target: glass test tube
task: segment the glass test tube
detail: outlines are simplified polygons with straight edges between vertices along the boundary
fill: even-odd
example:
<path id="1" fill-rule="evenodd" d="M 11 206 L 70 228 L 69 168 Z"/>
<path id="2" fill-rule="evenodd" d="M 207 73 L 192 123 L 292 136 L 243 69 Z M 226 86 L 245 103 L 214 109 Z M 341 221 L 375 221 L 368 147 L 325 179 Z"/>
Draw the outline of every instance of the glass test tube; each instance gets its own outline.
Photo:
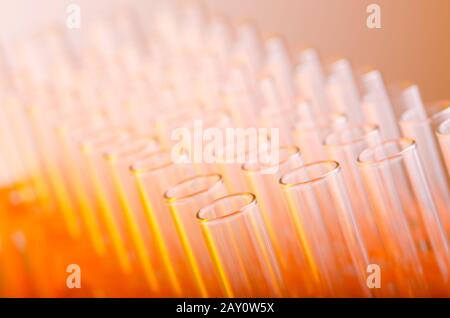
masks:
<path id="1" fill-rule="evenodd" d="M 360 234 L 341 173 L 339 164 L 334 161 L 322 161 L 308 164 L 284 174 L 279 181 L 288 204 L 290 212 L 296 232 L 305 252 L 308 256 L 308 261 L 314 270 L 314 274 L 321 283 L 328 296 L 371 296 L 366 284 L 366 270 L 368 263 L 367 252 Z"/>
<path id="2" fill-rule="evenodd" d="M 105 181 L 108 177 L 108 172 L 103 161 L 103 152 L 114 143 L 118 143 L 127 140 L 129 134 L 125 131 L 114 127 L 107 127 L 94 135 L 90 134 L 82 139 L 79 145 L 83 161 L 83 165 L 86 170 L 85 180 L 84 184 L 88 186 L 87 191 L 95 211 L 97 211 L 101 224 L 104 229 L 115 257 L 123 274 L 128 275 L 132 273 L 132 266 L 127 245 L 128 242 L 120 226 L 114 216 L 114 212 L 108 199 L 108 191 L 111 191 L 111 184 Z"/>
<path id="3" fill-rule="evenodd" d="M 416 144 L 412 139 L 402 138 L 368 148 L 361 153 L 358 159 L 358 163 L 379 227 L 383 241 L 395 267 L 404 277 L 397 287 L 400 295 L 405 296 L 411 296 L 447 293 L 449 262 L 449 252 L 447 239 L 431 192 L 416 150 Z"/>
<path id="4" fill-rule="evenodd" d="M 399 137 L 399 133 L 398 124 L 395 111 L 392 105 L 381 74 L 378 70 L 373 70 L 363 75 L 362 80 L 366 93 L 363 99 L 362 106 L 366 121 L 375 124 L 379 127 L 382 140 L 386 140 Z"/>
<path id="5" fill-rule="evenodd" d="M 262 153 L 270 147 L 275 149 L 278 144 L 276 139 L 270 139 L 266 132 L 262 131 L 255 132 L 253 129 L 247 130 L 242 128 L 241 133 L 234 135 L 232 140 L 228 140 L 220 149 L 215 149 L 214 157 L 215 165 L 214 169 L 220 172 L 223 178 L 226 187 L 229 193 L 235 193 L 248 191 L 248 185 L 241 168 L 244 163 L 249 162 L 253 163 L 257 161 L 258 153 Z"/>
<path id="6" fill-rule="evenodd" d="M 439 116 L 445 113 L 445 109 L 437 110 L 435 114 L 430 116 L 427 115 L 419 92 L 417 86 L 413 85 L 404 90 L 403 97 L 411 108 L 403 113 L 399 122 L 403 136 L 414 139 L 417 145 L 417 151 L 420 157 L 431 192 L 441 217 L 444 226 L 450 235 L 450 213 L 448 213 L 450 202 L 450 184 L 449 179 L 446 175 L 442 156 L 439 148 L 434 126 L 438 120 Z M 450 117 L 450 114 L 446 116 Z"/>
<path id="7" fill-rule="evenodd" d="M 297 106 L 298 123 L 295 126 L 293 133 L 294 143 L 299 146 L 302 152 L 303 160 L 308 163 L 325 160 L 328 159 L 323 146 L 323 141 L 327 134 L 340 127 L 342 124 L 347 122 L 347 118 L 342 114 L 334 114 L 321 119 L 317 118 L 313 112 L 314 110 L 309 102 L 304 100 L 300 100 Z"/>
<path id="8" fill-rule="evenodd" d="M 295 233 L 290 221 L 288 209 L 285 203 L 278 181 L 281 175 L 292 169 L 300 167 L 303 163 L 299 148 L 294 146 L 283 146 L 278 148 L 261 150 L 258 156 L 260 160 L 244 163 L 242 169 L 250 191 L 255 194 L 258 200 L 260 213 L 264 222 L 278 260 L 288 288 L 293 296 L 304 295 L 311 295 L 314 291 L 314 287 L 309 277 L 313 277 L 308 271 L 306 267 L 305 259 L 301 252 L 301 247 L 296 239 Z M 269 162 L 263 156 L 269 156 L 268 151 L 272 152 L 270 155 L 276 159 Z"/>
<path id="9" fill-rule="evenodd" d="M 26 112 L 22 104 L 15 98 L 10 97 L 6 99 L 0 112 L 1 119 L 0 124 L 1 137 L 0 141 L 1 145 L 1 155 L 3 159 L 0 168 L 0 188 L 4 185 L 13 182 L 26 183 L 24 189 L 21 193 L 21 199 L 25 201 L 30 199 L 41 201 L 46 197 L 45 188 L 42 184 L 45 181 L 40 170 L 40 164 L 39 159 L 33 138 Z M 11 158 L 15 154 L 20 155 L 13 160 Z M 28 186 L 31 186 L 32 191 L 26 191 Z M 11 143 L 15 140 L 14 144 Z"/>
<path id="10" fill-rule="evenodd" d="M 365 191 L 362 179 L 356 163 L 359 154 L 370 145 L 373 145 L 379 142 L 380 135 L 377 126 L 367 124 L 365 125 L 359 125 L 351 126 L 331 133 L 324 139 L 324 146 L 328 159 L 338 161 L 342 169 L 343 178 L 347 188 L 352 195 L 349 196 L 358 225 L 371 258 L 378 259 L 378 262 L 383 261 L 379 258 L 383 256 L 382 245 L 380 241 L 380 236 L 367 195 Z"/>
<path id="11" fill-rule="evenodd" d="M 103 181 L 112 185 L 112 188 L 105 184 L 104 187 L 111 190 L 106 193 L 108 202 L 110 203 L 111 211 L 116 222 L 123 237 L 129 237 L 132 246 L 143 272 L 145 279 L 153 293 L 160 292 L 162 285 L 158 278 L 158 272 L 155 270 L 154 259 L 160 256 L 152 253 L 154 247 L 150 245 L 148 229 L 145 225 L 144 212 L 139 209 L 139 199 L 134 180 L 129 172 L 129 168 L 132 163 L 140 158 L 150 155 L 159 148 L 154 138 L 150 137 L 136 136 L 130 136 L 130 138 L 117 143 L 108 147 L 103 152 L 107 167 L 109 178 Z"/>
<path id="12" fill-rule="evenodd" d="M 35 136 L 36 144 L 40 154 L 42 166 L 47 192 L 50 196 L 48 197 L 50 205 L 54 204 L 55 210 L 62 212 L 62 217 L 71 236 L 76 238 L 80 236 L 80 225 L 78 219 L 66 188 L 64 182 L 63 178 L 60 174 L 58 169 L 59 165 L 59 155 L 52 135 L 53 131 L 48 128 L 52 116 L 46 113 L 45 108 L 34 106 L 29 106 L 29 116 L 32 129 Z M 53 115 L 58 110 L 54 110 L 50 113 Z"/>
<path id="13" fill-rule="evenodd" d="M 66 175 L 68 190 L 71 195 L 75 207 L 79 212 L 83 230 L 86 232 L 93 249 L 98 256 L 105 255 L 106 251 L 104 239 L 100 225 L 98 214 L 91 202 L 89 195 L 86 189 L 89 189 L 89 184 L 85 184 L 86 179 L 77 167 L 83 166 L 83 159 L 79 150 L 78 144 L 82 138 L 90 133 L 96 133 L 104 129 L 106 124 L 102 118 L 97 117 L 87 120 L 78 118 L 74 120 L 60 122 L 55 125 L 55 134 L 56 142 L 59 146 L 61 158 Z"/>
<path id="14" fill-rule="evenodd" d="M 191 270 L 187 261 L 172 218 L 163 198 L 164 192 L 172 186 L 184 179 L 189 177 L 195 175 L 195 168 L 190 164 L 173 163 L 172 158 L 171 151 L 163 149 L 138 160 L 132 164 L 130 168 L 131 172 L 134 176 L 141 203 L 144 209 L 146 222 L 149 227 L 152 239 L 156 244 L 161 263 L 160 267 L 164 273 L 165 279 L 167 283 L 171 288 L 171 295 L 176 296 L 193 294 L 195 289 L 192 283 Z"/>
<path id="15" fill-rule="evenodd" d="M 209 204 L 215 199 L 226 195 L 226 192 L 221 175 L 217 174 L 210 174 L 206 175 L 198 175 L 184 180 L 167 190 L 164 195 L 166 202 L 168 205 L 187 258 L 189 261 L 196 284 L 197 290 L 197 295 L 203 297 L 221 297 L 223 294 L 219 278 L 216 272 L 212 261 L 208 256 L 208 251 L 199 226 L 196 219 L 196 214 L 200 208 Z"/>
<path id="16" fill-rule="evenodd" d="M 330 71 L 327 82 L 327 91 L 329 95 L 329 99 L 333 112 L 338 113 L 343 113 L 346 115 L 350 122 L 357 124 L 362 122 L 363 118 L 360 103 L 360 96 L 356 82 L 353 74 L 352 67 L 349 61 L 345 59 L 340 59 L 331 64 Z"/>
<path id="17" fill-rule="evenodd" d="M 259 212 L 255 196 L 249 192 L 230 195 L 217 199 L 210 204 L 200 209 L 196 215 L 199 222 L 211 257 L 220 276 L 227 297 L 278 297 L 285 295 L 284 284 L 276 257 Z"/>

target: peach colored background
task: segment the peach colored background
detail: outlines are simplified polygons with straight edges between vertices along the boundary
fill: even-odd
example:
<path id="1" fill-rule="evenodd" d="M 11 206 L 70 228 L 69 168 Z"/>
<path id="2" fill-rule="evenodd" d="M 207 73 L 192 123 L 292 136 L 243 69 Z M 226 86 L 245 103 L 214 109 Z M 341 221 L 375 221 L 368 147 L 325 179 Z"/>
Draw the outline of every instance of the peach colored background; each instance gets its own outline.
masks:
<path id="1" fill-rule="evenodd" d="M 285 36 L 294 51 L 300 47 L 311 46 L 317 48 L 325 59 L 340 56 L 350 58 L 356 68 L 374 67 L 380 68 L 389 84 L 406 80 L 417 82 L 420 86 L 426 100 L 431 100 L 450 97 L 450 0 L 203 0 L 207 7 L 228 16 L 233 21 L 239 21 L 243 18 L 248 18 L 260 26 L 264 34 L 276 33 Z M 66 16 L 65 9 L 69 3 L 78 3 L 82 10 L 82 23 L 86 23 L 103 13 L 107 12 L 118 5 L 128 5 L 139 8 L 141 14 L 150 17 L 156 5 L 171 0 L 72 0 L 0 0 L 0 38 L 6 40 L 15 39 L 50 21 L 64 22 Z M 371 3 L 376 3 L 381 6 L 382 20 L 382 29 L 371 30 L 366 27 L 366 6 Z M 69 31 L 82 34 L 83 28 L 79 31 Z"/>

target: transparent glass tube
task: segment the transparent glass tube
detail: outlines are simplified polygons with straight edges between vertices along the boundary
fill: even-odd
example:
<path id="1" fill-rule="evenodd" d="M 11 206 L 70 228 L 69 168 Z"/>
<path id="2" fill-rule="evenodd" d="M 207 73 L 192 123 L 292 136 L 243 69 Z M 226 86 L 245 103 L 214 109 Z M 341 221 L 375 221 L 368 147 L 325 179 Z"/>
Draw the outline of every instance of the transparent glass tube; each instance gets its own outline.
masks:
<path id="1" fill-rule="evenodd" d="M 129 167 L 133 162 L 154 152 L 159 148 L 153 137 L 146 137 L 130 136 L 130 138 L 113 144 L 102 151 L 107 167 L 107 172 L 103 187 L 112 190 L 106 192 L 108 201 L 111 208 L 113 216 L 119 226 L 123 237 L 128 236 L 144 276 L 152 292 L 162 292 L 162 283 L 159 279 L 154 260 L 159 256 L 152 252 L 154 250 L 149 239 L 148 228 L 145 226 L 144 213 L 140 208 L 138 194 L 132 176 L 129 172 Z"/>
<path id="2" fill-rule="evenodd" d="M 189 264 L 185 258 L 183 249 L 177 233 L 175 225 L 163 197 L 165 191 L 182 180 L 195 175 L 195 167 L 191 164 L 173 163 L 172 158 L 171 151 L 163 149 L 138 160 L 131 165 L 130 169 L 134 177 L 138 191 L 141 204 L 144 210 L 146 223 L 149 227 L 151 235 L 151 239 L 155 242 L 160 259 L 163 272 L 167 283 L 171 288 L 172 294 L 177 296 L 184 295 L 195 295 L 195 290 L 191 274 L 191 270 Z"/>
<path id="3" fill-rule="evenodd" d="M 310 278 L 312 277 L 306 267 L 305 258 L 301 251 L 301 247 L 296 239 L 294 229 L 291 224 L 287 207 L 283 198 L 281 190 L 278 183 L 280 176 L 290 170 L 301 166 L 303 163 L 299 148 L 294 146 L 284 146 L 271 150 L 276 153 L 277 160 L 270 163 L 264 162 L 262 157 L 266 154 L 267 150 L 261 150 L 258 156 L 261 160 L 256 159 L 255 161 L 242 164 L 242 171 L 244 174 L 250 191 L 256 195 L 261 215 L 270 238 L 288 288 L 292 292 L 292 296 L 307 295 L 314 293 L 314 287 Z"/>
<path id="4" fill-rule="evenodd" d="M 249 188 L 241 168 L 244 163 L 257 161 L 258 153 L 263 153 L 265 149 L 274 148 L 276 147 L 278 140 L 271 139 L 264 133 L 254 132 L 254 130 L 250 130 L 249 132 L 243 130 L 243 134 L 237 137 L 237 141 L 234 141 L 235 137 L 230 141 L 226 142 L 220 149 L 215 150 L 214 156 L 215 164 L 215 170 L 219 171 L 223 177 L 224 183 L 229 193 L 247 192 Z"/>
<path id="5" fill-rule="evenodd" d="M 212 260 L 208 256 L 208 251 L 195 216 L 200 208 L 209 204 L 215 199 L 226 195 L 226 190 L 221 175 L 217 174 L 210 174 L 208 175 L 198 175 L 184 180 L 167 190 L 164 195 L 166 202 L 168 205 L 187 258 L 190 264 L 197 289 L 197 295 L 203 297 L 218 297 L 223 296 L 220 280 L 215 270 Z"/>
<path id="6" fill-rule="evenodd" d="M 446 164 L 448 176 L 450 177 L 450 119 L 449 119 L 445 121 L 438 127 L 438 128 L 436 132 L 439 142 L 441 151 L 443 155 Z"/>
<path id="7" fill-rule="evenodd" d="M 385 86 L 381 73 L 377 70 L 373 70 L 363 75 L 362 79 L 366 93 L 363 99 L 362 107 L 366 121 L 375 124 L 379 127 L 381 136 L 383 140 L 386 140 L 399 137 L 399 130 L 396 116 Z"/>
<path id="8" fill-rule="evenodd" d="M 366 148 L 379 142 L 380 135 L 377 126 L 373 125 L 358 125 L 349 127 L 331 133 L 325 138 L 324 145 L 325 150 L 329 159 L 339 162 L 342 170 L 342 175 L 347 188 L 351 195 L 349 196 L 358 225 L 369 253 L 370 258 L 381 262 L 384 256 L 383 247 L 379 233 L 368 198 L 356 161 L 360 153 Z"/>
<path id="9" fill-rule="evenodd" d="M 415 142 L 411 139 L 401 138 L 368 148 L 361 153 L 358 159 L 358 164 L 371 202 L 373 206 L 383 241 L 397 270 L 401 272 L 404 278 L 397 287 L 400 294 L 406 296 L 423 295 L 429 293 L 448 293 L 447 288 L 442 286 L 448 284 L 449 259 L 450 255 L 447 239 L 434 201 L 418 155 Z"/>
<path id="10" fill-rule="evenodd" d="M 82 157 L 82 163 L 87 173 L 82 176 L 85 177 L 84 184 L 90 186 L 86 189 L 95 211 L 98 213 L 101 224 L 104 228 L 114 256 L 118 262 L 120 268 L 125 275 L 131 274 L 133 270 L 130 258 L 129 249 L 129 241 L 120 225 L 122 221 L 119 221 L 114 214 L 114 208 L 108 198 L 110 197 L 109 193 L 113 190 L 111 183 L 107 182 L 109 173 L 103 159 L 103 152 L 107 150 L 112 144 L 126 141 L 129 137 L 128 133 L 116 127 L 107 127 L 94 134 L 90 134 L 84 137 L 80 140 L 79 145 Z"/>
<path id="11" fill-rule="evenodd" d="M 313 108 L 313 113 L 319 118 L 327 119 L 331 112 L 330 105 L 326 91 L 326 79 L 320 59 L 316 51 L 312 47 L 300 52 L 299 57 L 300 63 L 297 67 L 295 73 L 295 77 L 298 89 L 304 97 L 311 101 L 311 104 Z"/>
<path id="12" fill-rule="evenodd" d="M 80 225 L 62 176 L 59 169 L 59 154 L 56 145 L 54 141 L 52 129 L 48 129 L 50 123 L 57 110 L 53 110 L 50 115 L 44 108 L 37 106 L 33 106 L 28 109 L 28 114 L 39 154 L 42 169 L 45 180 L 44 184 L 47 189 L 46 192 L 49 195 L 48 202 L 52 208 L 46 210 L 60 212 L 63 220 L 70 234 L 75 238 L 80 236 Z"/>
<path id="13" fill-rule="evenodd" d="M 4 105 L 0 111 L 1 118 L 0 123 L 1 139 L 0 137 L 2 162 L 0 166 L 0 188 L 5 186 L 6 184 L 14 182 L 19 183 L 26 182 L 32 186 L 32 192 L 26 196 L 26 191 L 23 199 L 29 198 L 39 200 L 46 197 L 42 184 L 45 180 L 41 174 L 39 158 L 35 146 L 35 144 L 25 109 L 21 103 L 16 98 L 9 98 L 4 101 Z M 15 153 L 16 158 L 13 158 Z"/>
<path id="14" fill-rule="evenodd" d="M 323 161 L 315 163 L 308 164 L 284 174 L 279 181 L 284 193 L 299 240 L 308 256 L 308 261 L 314 273 L 323 286 L 324 290 L 333 296 L 369 296 L 370 294 L 365 281 L 368 262 L 367 253 L 360 234 L 341 173 L 339 163 L 332 161 Z"/>
<path id="15" fill-rule="evenodd" d="M 327 90 L 330 97 L 330 103 L 332 106 L 332 110 L 336 113 L 343 113 L 346 115 L 350 122 L 357 124 L 362 122 L 363 120 L 362 112 L 360 106 L 360 97 L 357 85 L 353 73 L 352 68 L 349 61 L 345 59 L 340 59 L 331 64 L 331 71 L 327 83 Z"/>
<path id="16" fill-rule="evenodd" d="M 417 151 L 420 157 L 431 192 L 444 226 L 450 235 L 450 213 L 448 213 L 450 202 L 450 182 L 445 172 L 445 168 L 442 156 L 435 133 L 433 116 L 427 117 L 423 108 L 418 107 L 409 109 L 404 113 L 399 121 L 403 136 L 414 139 L 417 144 Z M 420 95 L 419 102 L 420 104 Z"/>
<path id="17" fill-rule="evenodd" d="M 60 153 L 66 174 L 66 178 L 69 191 L 74 202 L 75 208 L 79 211 L 82 226 L 88 237 L 96 254 L 100 256 L 104 255 L 106 251 L 104 239 L 100 225 L 98 214 L 93 205 L 88 192 L 89 184 L 85 184 L 86 178 L 80 171 L 78 167 L 83 166 L 83 159 L 79 150 L 78 145 L 80 140 L 89 133 L 95 133 L 104 129 L 105 124 L 102 120 L 98 121 L 95 120 L 91 121 L 82 120 L 84 121 L 59 122 L 55 127 L 55 137 L 59 146 Z"/>
<path id="18" fill-rule="evenodd" d="M 200 209 L 196 215 L 199 222 L 211 257 L 219 274 L 227 297 L 279 297 L 285 295 L 284 285 L 278 263 L 258 208 L 255 195 L 249 193 L 240 193 L 226 196 L 215 200 L 210 204 Z"/>
<path id="19" fill-rule="evenodd" d="M 302 152 L 303 159 L 306 163 L 310 163 L 327 159 L 327 155 L 323 146 L 323 141 L 328 134 L 347 121 L 347 119 L 344 114 L 334 114 L 330 115 L 325 118 L 317 118 L 313 112 L 312 106 L 307 101 L 300 101 L 297 107 L 298 122 L 295 126 L 293 133 L 294 143 L 299 146 Z"/>

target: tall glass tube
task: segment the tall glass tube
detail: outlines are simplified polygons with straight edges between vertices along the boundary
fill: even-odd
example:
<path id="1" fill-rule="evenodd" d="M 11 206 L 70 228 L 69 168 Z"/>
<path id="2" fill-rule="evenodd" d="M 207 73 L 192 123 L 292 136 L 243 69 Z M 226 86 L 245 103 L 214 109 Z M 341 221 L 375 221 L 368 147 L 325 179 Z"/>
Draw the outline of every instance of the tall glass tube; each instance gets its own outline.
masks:
<path id="1" fill-rule="evenodd" d="M 364 96 L 362 106 L 366 121 L 375 124 L 379 127 L 382 140 L 386 140 L 400 137 L 397 120 L 394 107 L 392 105 L 381 74 L 378 70 L 373 70 L 363 75 L 362 80 L 366 95 Z"/>
<path id="2" fill-rule="evenodd" d="M 283 281 L 278 263 L 258 208 L 255 195 L 248 193 L 241 193 L 226 196 L 215 200 L 210 204 L 200 209 L 197 215 L 210 255 L 220 276 L 227 297 L 279 297 L 285 295 Z"/>
<path id="3" fill-rule="evenodd" d="M 115 217 L 108 193 L 112 190 L 112 184 L 105 181 L 108 177 L 109 173 L 106 166 L 103 161 L 103 152 L 114 143 L 119 143 L 125 141 L 129 136 L 126 131 L 113 127 L 107 127 L 94 135 L 89 134 L 80 141 L 79 145 L 82 156 L 82 163 L 86 171 L 84 184 L 90 186 L 88 189 L 89 196 L 95 210 L 98 211 L 99 218 L 108 238 L 112 252 L 118 263 L 120 268 L 125 275 L 129 275 L 133 272 L 129 251 L 129 241 L 120 227 L 120 222 Z"/>
<path id="4" fill-rule="evenodd" d="M 375 211 L 375 216 L 386 248 L 397 269 L 401 272 L 404 278 L 397 287 L 400 294 L 407 296 L 448 293 L 449 265 L 449 247 L 439 214 L 417 153 L 416 144 L 412 139 L 402 138 L 368 148 L 361 153 L 358 159 L 358 165 L 363 177 L 364 183 Z"/>
<path id="5" fill-rule="evenodd" d="M 186 295 L 190 296 L 195 294 L 195 283 L 190 275 L 191 270 L 187 261 L 172 218 L 163 197 L 165 191 L 182 180 L 195 175 L 195 167 L 190 164 L 173 163 L 172 158 L 171 151 L 163 149 L 138 160 L 131 165 L 130 169 L 134 177 L 138 191 L 141 204 L 144 210 L 146 223 L 149 227 L 151 235 L 151 239 L 155 242 L 161 262 L 161 267 L 167 283 L 171 289 L 172 295 L 177 296 Z"/>
<path id="6" fill-rule="evenodd" d="M 64 183 L 63 178 L 59 172 L 59 154 L 53 142 L 53 131 L 47 128 L 51 122 L 49 119 L 54 117 L 58 109 L 53 109 L 52 112 L 46 112 L 44 107 L 34 106 L 28 109 L 30 122 L 36 142 L 37 147 L 41 161 L 43 172 L 48 193 L 50 194 L 49 199 L 49 203 L 54 207 L 47 210 L 60 212 L 62 217 L 71 236 L 76 238 L 80 236 L 80 225 L 75 211 Z"/>
<path id="7" fill-rule="evenodd" d="M 289 217 L 288 208 L 285 204 L 278 182 L 279 178 L 285 173 L 290 170 L 301 166 L 303 163 L 299 148 L 295 146 L 283 146 L 276 149 L 271 149 L 271 151 L 276 152 L 277 160 L 268 163 L 263 160 L 268 150 L 261 150 L 258 156 L 262 161 L 256 160 L 252 162 L 247 162 L 242 165 L 242 171 L 244 174 L 250 191 L 257 196 L 260 212 L 266 227 L 279 263 L 288 288 L 292 292 L 292 296 L 307 295 L 312 295 L 314 292 L 314 284 L 310 278 L 313 277 L 306 266 L 305 257 L 301 252 L 301 247 L 296 239 L 294 230 Z"/>
<path id="8" fill-rule="evenodd" d="M 105 128 L 105 124 L 103 120 L 96 118 L 99 120 L 87 120 L 65 121 L 58 123 L 55 127 L 55 137 L 57 141 L 65 172 L 69 191 L 75 207 L 79 212 L 83 230 L 86 233 L 94 251 L 99 256 L 105 255 L 106 251 L 104 239 L 100 225 L 100 220 L 87 191 L 90 185 L 85 183 L 86 177 L 76 168 L 83 165 L 83 159 L 78 147 L 80 140 L 90 133 L 97 133 Z"/>
<path id="9" fill-rule="evenodd" d="M 118 225 L 123 237 L 129 237 L 132 246 L 144 276 L 152 292 L 162 292 L 163 285 L 155 268 L 155 259 L 160 256 L 152 252 L 154 248 L 149 241 L 149 236 L 148 229 L 145 225 L 144 214 L 140 208 L 138 194 L 132 176 L 129 172 L 129 168 L 132 163 L 138 159 L 146 156 L 156 151 L 158 146 L 153 137 L 130 136 L 130 138 L 113 144 L 103 151 L 103 153 L 108 172 L 104 181 L 103 188 L 110 190 L 106 192 L 112 214 Z"/>
<path id="10" fill-rule="evenodd" d="M 202 236 L 201 230 L 196 220 L 196 214 L 200 208 L 209 204 L 215 199 L 226 195 L 226 190 L 221 175 L 217 174 L 211 174 L 207 175 L 198 175 L 184 180 L 167 190 L 164 195 L 177 229 L 179 237 L 184 249 L 186 257 L 189 261 L 196 284 L 198 296 L 205 297 L 218 297 L 223 296 L 219 278 L 215 270 L 212 260 L 207 256 L 208 252 L 207 247 Z"/>
<path id="11" fill-rule="evenodd" d="M 289 172 L 281 177 L 280 183 L 289 207 L 299 240 L 308 256 L 308 260 L 315 274 L 328 293 L 333 296 L 369 296 L 370 292 L 367 287 L 365 279 L 368 262 L 367 253 L 360 234 L 338 163 L 333 161 L 323 161 L 305 165 Z"/>
<path id="12" fill-rule="evenodd" d="M 245 129 L 241 130 L 242 134 L 236 134 L 232 139 L 227 141 L 221 148 L 215 150 L 214 157 L 216 164 L 215 168 L 223 177 L 224 183 L 227 189 L 231 193 L 235 193 L 248 191 L 249 189 L 245 176 L 242 172 L 241 168 L 244 163 L 257 161 L 258 154 L 262 154 L 266 150 L 274 148 L 278 145 L 278 140 L 274 139 L 270 139 L 266 133 L 257 132 L 251 129 L 249 130 Z"/>
<path id="13" fill-rule="evenodd" d="M 356 220 L 360 229 L 370 257 L 380 262 L 385 260 L 379 259 L 383 257 L 383 245 L 381 244 L 379 232 L 373 214 L 372 209 L 368 200 L 368 196 L 364 188 L 363 182 L 356 162 L 359 154 L 370 145 L 378 143 L 380 137 L 378 127 L 374 125 L 362 125 L 352 126 L 333 132 L 326 137 L 324 143 L 325 150 L 329 159 L 339 162 L 342 170 L 342 175 L 347 188 L 351 195 L 349 196 L 355 215 Z"/>
<path id="14" fill-rule="evenodd" d="M 293 133 L 294 143 L 299 146 L 302 152 L 303 160 L 308 163 L 325 160 L 328 159 L 323 145 L 323 141 L 328 134 L 333 131 L 341 125 L 347 122 L 347 117 L 343 114 L 332 114 L 324 118 L 317 118 L 312 110 L 314 110 L 309 102 L 302 100 L 300 100 L 297 106 L 298 123 L 296 123 Z"/>
<path id="15" fill-rule="evenodd" d="M 445 228 L 450 236 L 450 213 L 448 213 L 450 202 L 450 184 L 449 179 L 446 174 L 443 160 L 435 133 L 434 125 L 439 121 L 438 117 L 444 114 L 443 110 L 438 111 L 432 116 L 427 116 L 416 86 L 413 86 L 404 91 L 405 96 L 410 97 L 406 94 L 413 95 L 411 99 L 419 104 L 415 108 L 411 108 L 403 113 L 399 122 L 402 132 L 402 136 L 414 139 L 417 144 L 417 151 L 420 157 L 430 189 Z"/>

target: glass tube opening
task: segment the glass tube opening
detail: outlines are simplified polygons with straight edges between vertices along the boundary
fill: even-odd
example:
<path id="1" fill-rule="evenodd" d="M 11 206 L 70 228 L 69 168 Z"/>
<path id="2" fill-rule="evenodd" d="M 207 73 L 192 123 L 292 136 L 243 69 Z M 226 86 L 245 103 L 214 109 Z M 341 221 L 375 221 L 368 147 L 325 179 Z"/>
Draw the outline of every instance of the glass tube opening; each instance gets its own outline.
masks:
<path id="1" fill-rule="evenodd" d="M 233 217 L 252 209 L 252 207 L 256 205 L 256 196 L 253 194 L 248 192 L 246 193 L 240 193 L 228 195 L 221 198 L 215 200 L 209 205 L 200 209 L 197 214 L 197 219 L 201 222 L 209 222 L 207 223 L 216 222 Z"/>
<path id="2" fill-rule="evenodd" d="M 337 131 L 331 133 L 325 138 L 324 142 L 324 146 L 331 147 L 336 147 L 359 143 L 376 138 L 378 136 L 379 130 L 377 125 L 365 124 L 366 125 L 361 125 L 347 128 Z"/>
<path id="3" fill-rule="evenodd" d="M 162 149 L 164 150 L 157 151 L 146 156 L 138 160 L 130 166 L 130 171 L 137 176 L 147 174 L 174 164 L 171 155 L 171 151 L 166 149 Z"/>
<path id="4" fill-rule="evenodd" d="M 320 161 L 304 165 L 287 173 L 280 178 L 279 182 L 283 188 L 289 188 L 314 183 L 322 180 L 328 177 L 328 176 L 336 174 L 340 169 L 339 163 L 335 161 Z"/>
<path id="5" fill-rule="evenodd" d="M 146 138 L 144 137 L 142 138 L 131 138 L 120 143 L 112 146 L 105 149 L 103 153 L 105 158 L 110 161 L 114 161 L 122 159 L 129 159 L 139 154 L 143 154 L 147 152 L 147 151 L 151 152 L 156 150 L 157 144 L 155 137 L 150 137 Z"/>
<path id="6" fill-rule="evenodd" d="M 101 129 L 97 132 L 93 131 L 88 133 L 81 141 L 79 145 L 82 151 L 86 153 L 90 153 L 94 151 L 102 151 L 108 147 L 114 144 L 125 140 L 129 137 L 127 132 L 121 129 L 117 129 L 109 127 L 105 127 L 104 129 Z"/>
<path id="7" fill-rule="evenodd" d="M 222 176 L 219 174 L 207 174 L 205 175 L 200 175 L 188 178 L 180 182 L 165 192 L 164 197 L 169 204 L 186 200 L 209 192 L 216 188 L 223 183 Z"/>
<path id="8" fill-rule="evenodd" d="M 434 125 L 439 125 L 443 122 L 450 118 L 450 101 L 446 100 L 448 101 L 440 101 L 435 104 L 436 111 L 434 111 L 432 115 L 430 117 L 431 123 Z"/>
<path id="9" fill-rule="evenodd" d="M 416 144 L 414 140 L 409 138 L 401 138 L 399 139 L 386 141 L 376 146 L 370 147 L 362 151 L 360 155 L 358 156 L 357 163 L 359 166 L 374 165 L 380 164 L 386 161 L 393 160 L 400 158 L 406 153 L 411 151 L 416 148 Z"/>
<path id="10" fill-rule="evenodd" d="M 450 140 L 450 118 L 440 124 L 436 132 L 440 139 L 441 138 L 445 138 Z"/>

